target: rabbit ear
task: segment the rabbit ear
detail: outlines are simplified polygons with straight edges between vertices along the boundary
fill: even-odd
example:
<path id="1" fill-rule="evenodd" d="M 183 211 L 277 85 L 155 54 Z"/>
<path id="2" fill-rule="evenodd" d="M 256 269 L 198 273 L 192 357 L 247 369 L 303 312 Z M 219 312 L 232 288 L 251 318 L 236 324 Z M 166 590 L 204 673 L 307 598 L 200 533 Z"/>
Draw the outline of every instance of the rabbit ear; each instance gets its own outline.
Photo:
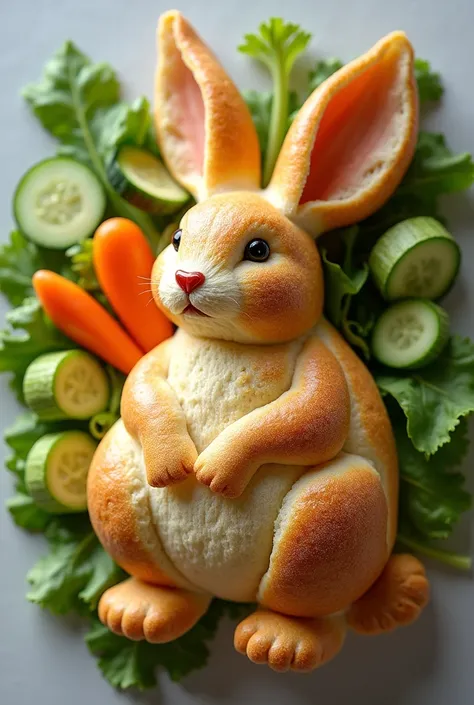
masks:
<path id="1" fill-rule="evenodd" d="M 347 65 L 330 78 L 308 98 L 289 130 L 277 162 L 267 193 L 267 198 L 288 216 L 314 235 L 362 220 L 376 210 L 388 199 L 400 182 L 411 160 L 416 142 L 418 115 L 418 99 L 413 68 L 414 57 L 412 47 L 404 33 L 396 32 L 385 37 L 363 56 Z"/>
<path id="2" fill-rule="evenodd" d="M 161 16 L 158 29 L 159 62 L 156 78 L 155 111 L 157 132 L 164 159 L 172 175 L 200 201 L 217 191 L 258 189 L 260 185 L 260 151 L 256 131 L 249 111 L 241 95 L 214 56 L 179 12 L 171 11 Z"/>

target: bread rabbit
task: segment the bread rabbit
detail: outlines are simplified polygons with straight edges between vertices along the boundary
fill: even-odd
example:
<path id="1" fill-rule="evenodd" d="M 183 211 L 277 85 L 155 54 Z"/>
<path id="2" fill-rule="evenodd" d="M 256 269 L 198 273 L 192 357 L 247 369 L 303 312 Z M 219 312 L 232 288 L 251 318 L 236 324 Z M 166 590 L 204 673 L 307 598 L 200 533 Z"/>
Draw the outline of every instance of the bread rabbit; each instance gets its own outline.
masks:
<path id="1" fill-rule="evenodd" d="M 104 547 L 132 577 L 102 595 L 99 617 L 116 633 L 153 642 L 172 641 L 193 626 L 215 596 L 231 600 L 258 602 L 259 608 L 236 628 L 235 647 L 257 663 L 267 662 L 274 670 L 311 670 L 334 656 L 342 645 L 347 625 L 365 634 L 386 631 L 415 619 L 428 599 L 428 585 L 422 565 L 413 556 L 390 556 L 395 541 L 398 485 L 396 448 L 385 408 L 369 372 L 336 331 L 322 318 L 323 282 L 320 258 L 312 236 L 362 219 L 382 205 L 400 181 L 412 157 L 417 129 L 417 104 L 412 49 L 403 32 L 386 36 L 370 51 L 335 74 L 308 98 L 288 133 L 268 189 L 260 190 L 260 151 L 252 119 L 237 89 L 185 19 L 175 10 L 162 16 L 159 26 L 160 59 L 156 85 L 156 125 L 163 156 L 175 179 L 191 191 L 198 203 L 186 213 L 172 242 L 156 260 L 151 283 L 155 303 L 180 327 L 176 334 L 144 357 L 129 375 L 123 394 L 122 417 L 99 446 L 89 475 L 88 498 L 92 523 Z"/>

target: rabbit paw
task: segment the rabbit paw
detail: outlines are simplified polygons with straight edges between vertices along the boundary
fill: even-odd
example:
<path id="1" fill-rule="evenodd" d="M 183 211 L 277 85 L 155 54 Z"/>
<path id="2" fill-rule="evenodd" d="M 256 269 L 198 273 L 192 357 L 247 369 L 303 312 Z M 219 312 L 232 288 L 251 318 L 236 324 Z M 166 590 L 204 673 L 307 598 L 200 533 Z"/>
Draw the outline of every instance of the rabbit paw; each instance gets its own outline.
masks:
<path id="1" fill-rule="evenodd" d="M 308 672 L 322 665 L 335 656 L 343 644 L 345 633 L 345 626 L 342 619 L 333 617 L 318 619 L 307 619 L 290 617 L 267 610 L 261 609 L 247 617 L 236 629 L 234 643 L 236 650 L 246 655 L 253 663 L 266 664 L 275 671 L 283 672 L 290 670 Z"/>
<path id="2" fill-rule="evenodd" d="M 220 454 L 215 456 L 211 453 L 204 451 L 198 458 L 194 466 L 194 470 L 196 478 L 200 483 L 206 485 L 210 490 L 227 498 L 236 498 L 240 496 L 246 487 L 250 479 L 251 475 L 243 469 L 242 470 L 222 458 Z"/>
<path id="3" fill-rule="evenodd" d="M 132 577 L 106 591 L 101 598 L 98 607 L 99 617 L 103 624 L 116 634 L 124 636 L 132 640 L 145 640 L 151 643 L 164 643 L 174 640 L 189 630 L 206 611 L 211 599 L 203 594 L 192 593 L 181 589 L 165 588 L 144 583 Z"/>
<path id="4" fill-rule="evenodd" d="M 408 554 L 394 554 L 390 558 L 381 575 L 368 591 L 351 606 L 347 616 L 348 624 L 357 632 L 363 634 L 377 634 L 391 631 L 399 626 L 407 625 L 417 619 L 423 609 L 429 601 L 429 585 L 423 565 L 415 557 Z"/>
<path id="5" fill-rule="evenodd" d="M 157 451 L 158 446 L 154 445 L 148 449 L 144 446 L 144 457 L 148 484 L 153 487 L 157 488 L 161 488 L 182 482 L 193 472 L 197 453 L 193 445 L 182 448 L 177 447 L 172 453 L 163 450 Z"/>

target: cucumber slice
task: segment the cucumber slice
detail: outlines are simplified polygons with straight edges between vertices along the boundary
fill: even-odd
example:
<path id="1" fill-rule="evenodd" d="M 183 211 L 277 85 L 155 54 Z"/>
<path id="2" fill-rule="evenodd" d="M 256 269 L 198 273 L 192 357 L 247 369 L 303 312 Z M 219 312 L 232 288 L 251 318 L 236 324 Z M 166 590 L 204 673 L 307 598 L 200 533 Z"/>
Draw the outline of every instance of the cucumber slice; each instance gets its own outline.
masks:
<path id="1" fill-rule="evenodd" d="M 431 299 L 438 299 L 446 293 L 454 282 L 460 266 L 460 249 L 451 235 L 438 221 L 429 217 L 418 217 L 401 222 L 390 229 L 378 240 L 371 253 L 369 260 L 369 266 L 375 282 L 385 299 L 390 301 L 404 298 L 419 297 Z"/>
<path id="2" fill-rule="evenodd" d="M 449 321 L 447 313 L 438 305 L 426 299 L 413 299 L 395 303 L 385 311 L 375 324 L 372 337 L 372 351 L 376 359 L 383 364 L 393 368 L 409 368 L 413 369 L 425 366 L 434 360 L 442 351 L 449 337 Z"/>
<path id="3" fill-rule="evenodd" d="M 23 390 L 26 403 L 42 420 L 79 419 L 88 419 L 106 409 L 110 396 L 109 380 L 104 369 L 93 356 L 81 350 L 71 350 L 45 354 L 37 358 L 27 369 L 23 383 Z"/>
<path id="4" fill-rule="evenodd" d="M 114 163 L 109 173 L 110 182 L 118 192 L 132 204 L 150 213 L 157 214 L 163 214 L 172 213 L 180 209 L 189 199 L 189 194 L 174 181 L 160 160 L 150 153 L 143 149 L 131 146 L 123 146 L 118 152 Z"/>
<path id="5" fill-rule="evenodd" d="M 87 433 L 80 431 L 66 431 L 61 433 L 45 435 L 34 444 L 27 457 L 25 468 L 25 481 L 29 492 L 35 503 L 46 511 L 52 513 L 68 513 L 85 511 L 87 507 L 86 485 L 88 472 L 96 447 L 96 443 Z"/>
<path id="6" fill-rule="evenodd" d="M 102 219 L 106 204 L 106 199 L 103 187 L 96 175 L 86 166 L 69 158 L 59 157 L 45 160 L 35 165 L 23 176 L 16 189 L 13 202 L 14 216 L 20 229 L 25 236 L 40 246 L 55 249 L 64 249 L 85 238 L 93 232 Z"/>

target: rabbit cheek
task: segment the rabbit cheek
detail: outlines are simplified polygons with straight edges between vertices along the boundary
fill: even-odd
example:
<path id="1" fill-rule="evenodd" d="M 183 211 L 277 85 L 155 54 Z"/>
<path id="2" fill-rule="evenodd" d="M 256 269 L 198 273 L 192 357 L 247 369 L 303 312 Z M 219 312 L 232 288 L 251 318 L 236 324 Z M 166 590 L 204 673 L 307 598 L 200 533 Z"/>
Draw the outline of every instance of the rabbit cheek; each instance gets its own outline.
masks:
<path id="1" fill-rule="evenodd" d="M 286 261 L 270 266 L 256 266 L 248 269 L 242 278 L 241 286 L 244 293 L 242 312 L 238 322 L 249 334 L 260 340 L 268 342 L 276 342 L 290 340 L 298 337 L 312 328 L 321 316 L 323 303 L 322 284 L 309 278 L 306 272 Z"/>

